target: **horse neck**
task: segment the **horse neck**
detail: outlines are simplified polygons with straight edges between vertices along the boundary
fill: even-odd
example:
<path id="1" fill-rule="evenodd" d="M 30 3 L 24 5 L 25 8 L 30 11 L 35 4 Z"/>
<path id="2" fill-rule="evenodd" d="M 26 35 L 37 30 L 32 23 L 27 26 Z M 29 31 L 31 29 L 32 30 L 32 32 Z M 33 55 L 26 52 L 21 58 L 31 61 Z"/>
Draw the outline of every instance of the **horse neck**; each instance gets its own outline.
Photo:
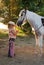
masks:
<path id="1" fill-rule="evenodd" d="M 31 12 L 27 10 L 26 16 L 27 20 L 29 23 L 34 29 L 38 27 L 38 28 L 42 25 L 40 16 L 33 12 Z"/>
<path id="2" fill-rule="evenodd" d="M 29 19 L 32 20 L 34 19 L 34 16 L 40 16 L 35 13 L 28 10 L 27 9 L 26 17 L 28 21 Z"/>
<path id="3" fill-rule="evenodd" d="M 33 18 L 32 14 L 33 16 L 32 12 L 31 12 L 27 10 L 26 17 L 27 20 L 29 24 L 33 27 L 33 22 L 34 24 Z"/>

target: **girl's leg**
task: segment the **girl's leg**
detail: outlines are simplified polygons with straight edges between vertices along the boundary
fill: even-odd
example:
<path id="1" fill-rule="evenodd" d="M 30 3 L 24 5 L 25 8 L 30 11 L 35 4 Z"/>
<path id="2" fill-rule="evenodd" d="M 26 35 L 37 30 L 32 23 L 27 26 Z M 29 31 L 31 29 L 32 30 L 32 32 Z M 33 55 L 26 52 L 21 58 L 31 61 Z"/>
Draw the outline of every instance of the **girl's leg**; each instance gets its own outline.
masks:
<path id="1" fill-rule="evenodd" d="M 10 50 L 11 57 L 14 57 L 14 41 L 11 41 L 11 45 Z"/>
<path id="2" fill-rule="evenodd" d="M 14 41 L 10 40 L 9 42 L 9 46 L 8 57 L 14 57 Z"/>
<path id="3" fill-rule="evenodd" d="M 8 57 L 10 57 L 10 45 L 11 43 L 9 39 L 9 46 L 8 53 Z"/>

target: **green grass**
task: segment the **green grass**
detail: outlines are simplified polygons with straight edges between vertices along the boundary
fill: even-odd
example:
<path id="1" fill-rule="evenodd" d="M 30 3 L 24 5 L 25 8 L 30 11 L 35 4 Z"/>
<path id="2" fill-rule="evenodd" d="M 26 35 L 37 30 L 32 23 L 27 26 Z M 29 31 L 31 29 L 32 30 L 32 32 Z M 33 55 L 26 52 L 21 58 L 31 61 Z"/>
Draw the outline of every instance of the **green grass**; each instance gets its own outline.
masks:
<path id="1" fill-rule="evenodd" d="M 0 38 L 4 38 L 8 37 L 8 34 L 0 33 Z"/>

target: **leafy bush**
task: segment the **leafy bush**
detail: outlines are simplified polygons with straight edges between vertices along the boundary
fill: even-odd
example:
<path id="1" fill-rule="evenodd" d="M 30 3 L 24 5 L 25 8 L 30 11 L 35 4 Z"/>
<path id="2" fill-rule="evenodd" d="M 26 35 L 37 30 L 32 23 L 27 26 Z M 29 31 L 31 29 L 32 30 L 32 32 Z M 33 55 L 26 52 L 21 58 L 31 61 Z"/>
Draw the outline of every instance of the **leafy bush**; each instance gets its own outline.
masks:
<path id="1" fill-rule="evenodd" d="M 22 27 L 23 31 L 26 33 L 31 33 L 32 30 L 31 27 L 27 21 Z"/>

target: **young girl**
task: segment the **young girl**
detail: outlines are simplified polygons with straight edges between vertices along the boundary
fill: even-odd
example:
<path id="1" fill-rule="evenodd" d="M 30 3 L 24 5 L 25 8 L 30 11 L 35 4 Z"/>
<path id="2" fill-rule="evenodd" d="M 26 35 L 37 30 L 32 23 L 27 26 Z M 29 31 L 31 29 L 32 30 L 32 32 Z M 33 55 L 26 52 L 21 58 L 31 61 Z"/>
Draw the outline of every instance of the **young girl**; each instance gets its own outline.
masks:
<path id="1" fill-rule="evenodd" d="M 16 38 L 17 32 L 14 27 L 15 27 L 15 23 L 11 21 L 10 20 L 8 24 L 9 36 L 9 48 L 8 53 L 8 57 L 14 57 L 15 53 L 14 52 L 14 43 Z"/>

